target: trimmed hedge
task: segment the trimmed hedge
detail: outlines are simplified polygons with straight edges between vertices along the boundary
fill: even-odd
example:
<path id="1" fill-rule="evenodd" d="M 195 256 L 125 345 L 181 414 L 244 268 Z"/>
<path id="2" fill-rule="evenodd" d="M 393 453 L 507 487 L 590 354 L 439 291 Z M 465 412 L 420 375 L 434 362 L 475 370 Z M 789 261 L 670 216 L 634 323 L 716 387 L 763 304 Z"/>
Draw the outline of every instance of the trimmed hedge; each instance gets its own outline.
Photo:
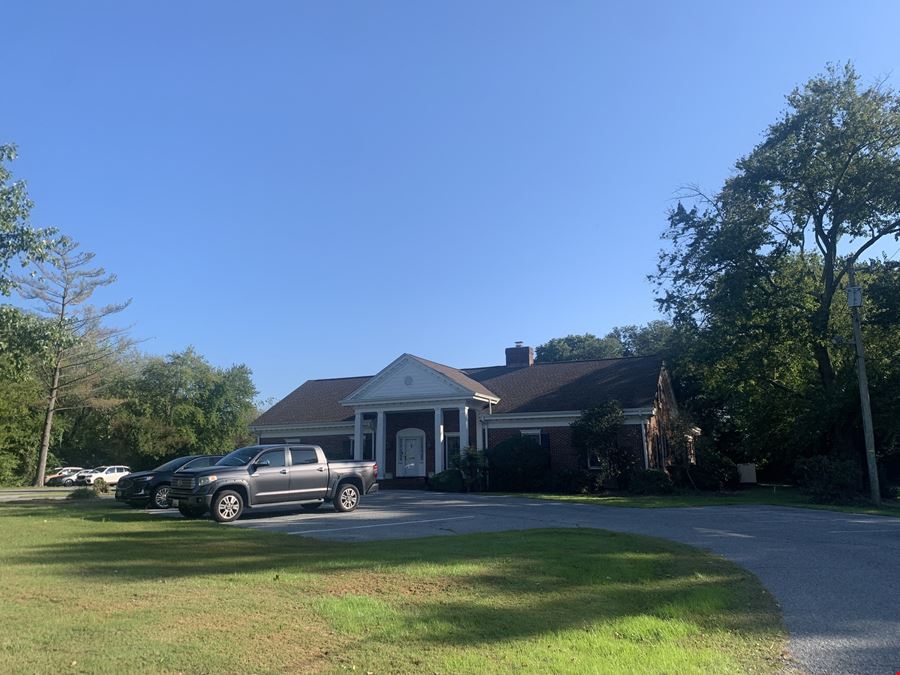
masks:
<path id="1" fill-rule="evenodd" d="M 643 469 L 639 469 L 631 472 L 628 478 L 627 492 L 637 495 L 654 495 L 669 494 L 673 492 L 674 488 L 672 481 L 666 472 L 657 470 Z"/>
<path id="2" fill-rule="evenodd" d="M 549 480 L 548 472 L 550 464 L 550 451 L 529 438 L 519 436 L 508 439 L 485 451 L 489 472 L 489 486 L 491 490 L 519 492 L 543 490 L 547 488 Z"/>
<path id="3" fill-rule="evenodd" d="M 857 462 L 822 456 L 815 456 L 798 460 L 795 465 L 795 474 L 801 490 L 808 495 L 813 502 L 835 504 L 851 502 L 859 498 L 863 483 L 862 472 Z"/>
<path id="4" fill-rule="evenodd" d="M 683 487 L 694 488 L 705 491 L 720 491 L 727 487 L 737 487 L 739 483 L 739 474 L 736 464 L 730 459 L 708 448 L 698 448 L 696 465 L 687 465 L 679 470 L 679 482 L 684 481 Z"/>
<path id="5" fill-rule="evenodd" d="M 465 492 L 465 480 L 460 469 L 451 468 L 431 476 L 428 482 L 428 488 L 435 491 L 452 492 Z"/>

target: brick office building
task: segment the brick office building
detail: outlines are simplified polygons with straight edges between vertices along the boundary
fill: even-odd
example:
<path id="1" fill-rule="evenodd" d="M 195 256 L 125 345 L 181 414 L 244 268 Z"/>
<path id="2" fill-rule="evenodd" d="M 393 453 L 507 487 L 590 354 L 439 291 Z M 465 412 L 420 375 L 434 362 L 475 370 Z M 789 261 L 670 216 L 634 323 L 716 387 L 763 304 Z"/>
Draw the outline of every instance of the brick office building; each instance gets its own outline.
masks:
<path id="1" fill-rule="evenodd" d="M 451 456 L 467 446 L 482 450 L 516 434 L 530 436 L 550 450 L 552 471 L 579 468 L 579 454 L 572 445 L 570 425 L 586 409 L 608 400 L 617 400 L 625 413 L 618 443 L 633 449 L 646 468 L 664 467 L 668 461 L 667 430 L 677 409 L 665 366 L 659 357 L 638 357 L 534 364 L 534 350 L 519 343 L 505 350 L 506 359 L 504 365 L 457 369 L 405 353 L 374 376 L 309 380 L 259 417 L 251 427 L 261 443 L 299 442 L 320 445 L 330 458 L 376 459 L 381 480 L 421 481 L 447 467 Z"/>

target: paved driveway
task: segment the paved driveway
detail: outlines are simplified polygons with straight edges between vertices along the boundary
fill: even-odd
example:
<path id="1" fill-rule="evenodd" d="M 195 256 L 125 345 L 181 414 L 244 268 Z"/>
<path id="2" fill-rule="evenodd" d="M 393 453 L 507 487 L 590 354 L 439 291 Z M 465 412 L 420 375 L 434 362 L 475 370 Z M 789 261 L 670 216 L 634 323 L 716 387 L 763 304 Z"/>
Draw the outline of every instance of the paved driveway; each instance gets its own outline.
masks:
<path id="1" fill-rule="evenodd" d="M 561 503 L 500 496 L 456 495 L 411 491 L 388 491 L 366 498 L 354 514 L 337 514 L 326 505 L 317 513 L 256 512 L 233 525 L 331 540 L 362 541 L 552 527 L 589 527 L 663 537 L 718 553 L 754 572 L 778 600 L 783 609 L 794 657 L 811 672 L 900 673 L 900 519 L 801 509 L 761 506 L 731 506 L 666 509 L 634 509 Z"/>

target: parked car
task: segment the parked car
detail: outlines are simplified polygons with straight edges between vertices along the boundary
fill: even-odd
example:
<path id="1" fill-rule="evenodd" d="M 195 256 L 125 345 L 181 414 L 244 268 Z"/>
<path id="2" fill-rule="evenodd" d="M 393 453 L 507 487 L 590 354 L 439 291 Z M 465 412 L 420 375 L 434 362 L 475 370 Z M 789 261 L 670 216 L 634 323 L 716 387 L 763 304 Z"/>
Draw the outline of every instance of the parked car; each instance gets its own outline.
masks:
<path id="1" fill-rule="evenodd" d="M 85 485 L 84 478 L 89 474 L 95 471 L 97 467 L 85 469 L 75 474 L 75 485 Z"/>
<path id="2" fill-rule="evenodd" d="M 76 474 L 84 470 L 83 467 L 61 467 L 60 469 L 51 474 L 46 477 L 45 482 L 45 486 L 62 486 L 69 487 L 74 485 Z"/>
<path id="3" fill-rule="evenodd" d="M 230 522 L 238 519 L 246 508 L 273 505 L 296 505 L 308 510 L 314 510 L 327 501 L 333 502 L 336 512 L 350 512 L 357 507 L 362 496 L 377 491 L 377 465 L 372 461 L 351 461 L 329 462 L 321 448 L 313 445 L 261 445 L 240 448 L 225 456 L 210 468 L 184 470 L 173 475 L 168 497 L 185 517 L 198 517 L 208 511 L 217 522 Z"/>
<path id="4" fill-rule="evenodd" d="M 150 471 L 144 471 L 131 473 L 120 479 L 116 486 L 115 498 L 120 501 L 124 501 L 133 506 L 144 506 L 149 505 L 155 508 L 169 508 L 168 495 L 172 476 L 179 471 L 192 468 L 205 468 L 214 465 L 223 455 L 191 455 L 171 460 Z"/>
<path id="5" fill-rule="evenodd" d="M 95 468 L 87 472 L 80 472 L 77 476 L 75 481 L 77 485 L 92 485 L 101 481 L 112 486 L 117 484 L 120 478 L 131 472 L 130 468 L 123 465 L 112 465 L 108 466 L 104 465 Z"/>

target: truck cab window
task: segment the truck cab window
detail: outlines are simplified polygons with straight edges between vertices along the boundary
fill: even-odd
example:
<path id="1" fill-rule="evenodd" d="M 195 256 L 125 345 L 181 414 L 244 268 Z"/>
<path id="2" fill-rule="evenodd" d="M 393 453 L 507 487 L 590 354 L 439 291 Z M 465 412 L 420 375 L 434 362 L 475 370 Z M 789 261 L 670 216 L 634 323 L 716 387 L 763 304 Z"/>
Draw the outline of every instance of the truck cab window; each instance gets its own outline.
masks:
<path id="1" fill-rule="evenodd" d="M 318 464 L 318 458 L 315 450 L 307 448 L 291 448 L 292 465 L 313 464 Z"/>
<path id="2" fill-rule="evenodd" d="M 283 450 L 280 449 L 267 452 L 260 456 L 259 461 L 268 461 L 270 467 L 285 467 L 285 458 Z"/>

